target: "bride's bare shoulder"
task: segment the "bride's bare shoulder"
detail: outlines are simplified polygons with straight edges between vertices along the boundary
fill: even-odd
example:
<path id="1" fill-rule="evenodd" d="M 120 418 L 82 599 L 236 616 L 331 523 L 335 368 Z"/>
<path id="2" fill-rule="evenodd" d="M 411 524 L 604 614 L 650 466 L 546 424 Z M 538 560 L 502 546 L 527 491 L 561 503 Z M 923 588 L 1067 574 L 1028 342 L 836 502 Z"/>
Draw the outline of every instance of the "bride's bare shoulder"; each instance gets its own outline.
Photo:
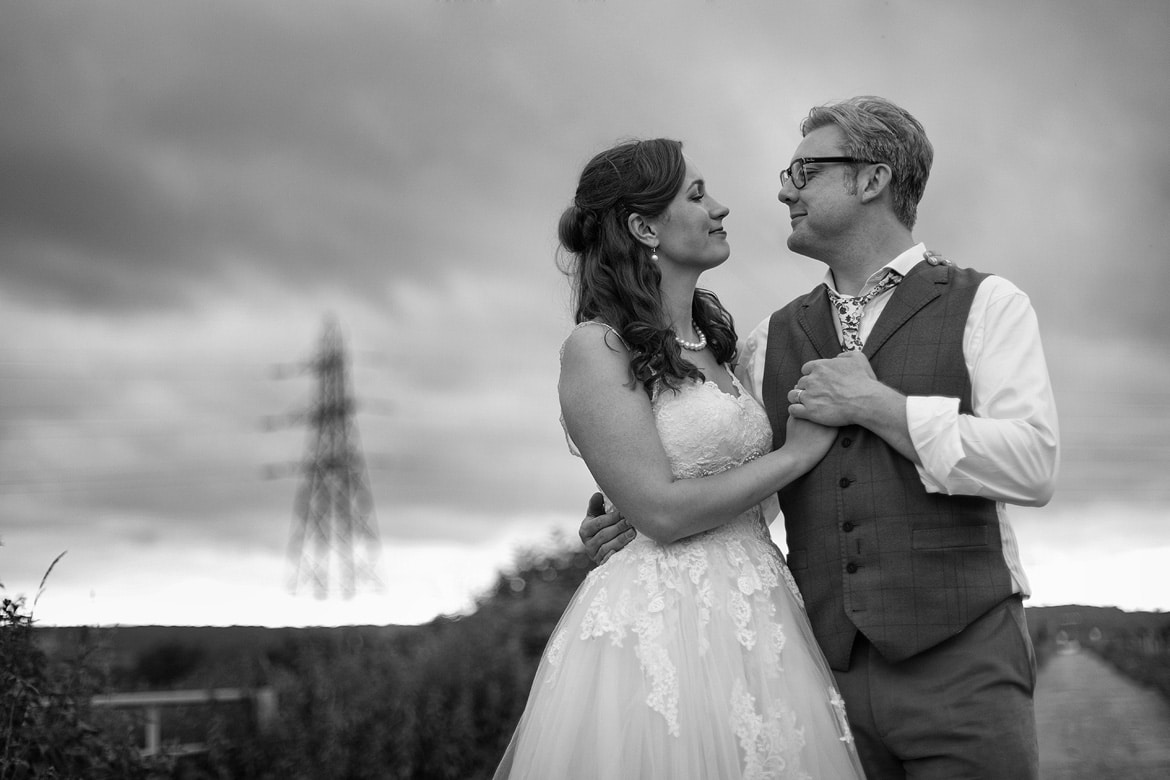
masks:
<path id="1" fill-rule="evenodd" d="M 581 361 L 592 363 L 596 361 L 610 362 L 618 357 L 624 364 L 629 362 L 629 349 L 621 335 L 612 327 L 602 322 L 590 320 L 578 324 L 564 341 L 561 350 L 562 362 L 570 361 L 574 362 Z"/>

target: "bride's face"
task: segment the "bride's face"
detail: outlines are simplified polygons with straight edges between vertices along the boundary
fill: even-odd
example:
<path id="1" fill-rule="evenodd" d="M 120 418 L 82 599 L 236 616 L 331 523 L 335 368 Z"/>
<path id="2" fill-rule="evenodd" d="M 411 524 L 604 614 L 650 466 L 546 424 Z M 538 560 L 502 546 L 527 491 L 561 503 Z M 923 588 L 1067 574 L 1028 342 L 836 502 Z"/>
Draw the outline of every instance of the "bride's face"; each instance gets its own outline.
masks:
<path id="1" fill-rule="evenodd" d="M 661 263 L 705 269 L 718 266 L 728 259 L 730 250 L 723 221 L 730 211 L 710 195 L 701 174 L 688 158 L 683 185 L 664 213 L 659 217 L 651 221 L 658 239 L 657 253 Z"/>

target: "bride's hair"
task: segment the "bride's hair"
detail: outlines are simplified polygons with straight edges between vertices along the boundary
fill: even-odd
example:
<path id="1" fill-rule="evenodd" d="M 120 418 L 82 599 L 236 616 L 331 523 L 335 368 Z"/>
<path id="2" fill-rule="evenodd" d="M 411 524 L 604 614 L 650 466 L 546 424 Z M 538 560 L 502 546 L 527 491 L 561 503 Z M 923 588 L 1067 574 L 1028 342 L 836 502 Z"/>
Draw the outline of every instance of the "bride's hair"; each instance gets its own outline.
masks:
<path id="1" fill-rule="evenodd" d="M 684 184 L 686 165 L 680 141 L 666 139 L 625 142 L 596 155 L 583 169 L 573 202 L 561 216 L 558 228 L 560 243 L 570 256 L 559 267 L 571 279 L 576 323 L 596 319 L 618 330 L 631 351 L 630 370 L 631 384 L 640 383 L 649 395 L 658 381 L 677 391 L 684 379 L 706 380 L 701 370 L 683 359 L 673 330 L 667 326 L 659 289 L 661 274 L 657 264 L 650 259 L 651 249 L 635 239 L 627 225 L 631 213 L 653 218 L 662 215 Z M 709 348 L 720 363 L 734 364 L 736 354 L 736 336 L 732 318 L 712 291 L 696 288 L 692 306 L 693 320 L 707 337 Z"/>

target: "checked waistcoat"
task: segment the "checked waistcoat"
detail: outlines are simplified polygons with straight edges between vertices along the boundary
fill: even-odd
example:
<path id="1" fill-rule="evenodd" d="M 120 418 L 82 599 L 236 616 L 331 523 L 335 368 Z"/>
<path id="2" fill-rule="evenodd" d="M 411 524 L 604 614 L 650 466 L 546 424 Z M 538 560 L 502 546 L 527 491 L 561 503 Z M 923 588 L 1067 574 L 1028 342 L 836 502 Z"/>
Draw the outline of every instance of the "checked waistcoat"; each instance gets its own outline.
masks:
<path id="1" fill-rule="evenodd" d="M 1004 561 L 995 502 L 985 498 L 927 493 L 913 464 L 878 437 L 859 425 L 840 428 L 835 444 L 820 465 L 779 492 L 789 550 L 788 565 L 804 597 L 814 632 L 832 668 L 846 670 L 858 630 L 891 662 L 904 660 L 953 636 L 1012 593 L 1011 576 Z M 960 413 L 972 414 L 970 381 L 962 351 L 963 334 L 974 294 L 985 275 L 933 259 L 914 266 L 895 290 L 862 349 L 879 380 L 905 394 L 958 397 Z M 803 363 L 836 356 L 840 350 L 826 289 L 823 285 L 775 313 L 770 320 L 763 385 L 764 404 L 773 427 L 774 447 L 784 443 L 789 391 L 800 377 Z"/>

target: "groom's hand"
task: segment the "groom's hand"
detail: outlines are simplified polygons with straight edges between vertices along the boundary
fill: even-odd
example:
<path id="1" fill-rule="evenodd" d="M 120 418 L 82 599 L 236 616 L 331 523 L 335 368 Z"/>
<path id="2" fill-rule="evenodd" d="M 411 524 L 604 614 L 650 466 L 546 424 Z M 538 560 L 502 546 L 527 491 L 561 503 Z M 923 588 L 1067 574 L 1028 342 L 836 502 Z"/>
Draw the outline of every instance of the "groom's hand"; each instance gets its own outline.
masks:
<path id="1" fill-rule="evenodd" d="M 606 513 L 604 509 L 604 499 L 601 493 L 594 493 L 589 500 L 586 516 L 579 527 L 579 535 L 589 557 L 597 564 L 603 564 L 610 555 L 626 546 L 636 536 L 636 532 L 615 508 L 613 512 Z"/>
<path id="2" fill-rule="evenodd" d="M 849 351 L 834 358 L 811 361 L 802 366 L 802 376 L 788 395 L 789 415 L 833 427 L 855 424 L 870 430 L 914 464 L 921 465 L 921 459 L 915 448 L 908 429 L 907 396 L 877 380 L 866 356 L 859 351 Z"/>
<path id="3" fill-rule="evenodd" d="M 838 427 L 851 424 L 865 425 L 878 404 L 890 402 L 890 394 L 901 396 L 896 391 L 878 381 L 866 356 L 861 351 L 846 351 L 834 358 L 811 361 L 802 366 L 802 376 L 788 395 L 790 415 L 828 426 Z"/>

